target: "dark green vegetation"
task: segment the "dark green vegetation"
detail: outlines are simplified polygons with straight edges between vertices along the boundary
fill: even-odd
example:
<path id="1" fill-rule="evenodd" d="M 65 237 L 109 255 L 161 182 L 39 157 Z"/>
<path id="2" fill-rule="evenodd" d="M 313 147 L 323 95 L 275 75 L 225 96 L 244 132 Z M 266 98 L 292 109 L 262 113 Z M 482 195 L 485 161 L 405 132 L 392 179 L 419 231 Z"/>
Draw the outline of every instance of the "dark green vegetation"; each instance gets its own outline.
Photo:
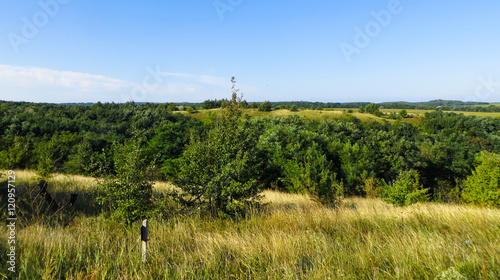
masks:
<path id="1" fill-rule="evenodd" d="M 473 279 L 498 279 L 499 230 L 497 209 L 456 205 L 462 203 L 493 207 L 500 206 L 500 119 L 434 111 L 417 118 L 399 110 L 389 120 L 380 111 L 380 105 L 366 104 L 358 113 L 338 112 L 335 119 L 316 119 L 291 112 L 326 115 L 321 104 L 315 106 L 316 111 L 302 111 L 294 104 L 288 110 L 274 111 L 291 114 L 281 117 L 248 117 L 245 107 L 266 107 L 261 113 L 266 115 L 271 103 L 247 104 L 239 99 L 233 85 L 232 99 L 221 102 L 224 110 L 198 111 L 192 104 L 181 105 L 191 114 L 181 115 L 174 104 L 119 104 L 65 105 L 0 102 L 0 183 L 6 186 L 6 169 L 16 169 L 18 231 L 19 277 L 23 279 L 240 279 L 431 279 L 436 276 L 446 279 L 451 275 Z M 40 178 L 48 179 L 53 198 L 61 203 L 70 192 L 79 192 L 77 203 L 69 209 L 53 212 L 35 187 Z M 137 239 L 138 220 L 147 217 L 151 222 L 150 258 L 147 264 L 141 263 Z M 5 251 L 7 231 L 5 227 L 0 236 L 0 247 Z M 176 187 L 162 187 L 159 181 L 171 181 Z M 206 102 L 206 107 L 217 108 L 219 101 Z M 424 201 L 450 202 L 417 204 Z M 353 115 L 369 118 L 362 121 Z M 0 260 L 6 264 L 5 253 Z"/>
<path id="2" fill-rule="evenodd" d="M 226 101 L 226 109 L 217 114 L 212 112 L 203 122 L 175 113 L 173 104 L 94 104 L 90 106 L 0 102 L 0 168 L 7 169 L 21 168 L 36 169 L 39 177 L 48 177 L 54 172 L 114 178 L 111 183 L 104 184 L 104 190 L 109 190 L 110 184 L 126 189 L 135 184 L 146 186 L 151 180 L 160 179 L 175 182 L 189 197 L 180 199 L 188 205 L 210 202 L 207 211 L 220 214 L 238 213 L 247 198 L 252 197 L 260 190 L 270 188 L 291 192 L 315 194 L 325 204 L 333 204 L 338 195 L 381 196 L 398 204 L 427 200 L 449 202 L 465 202 L 487 205 L 498 205 L 498 172 L 500 148 L 500 119 L 434 111 L 425 114 L 419 126 L 403 122 L 363 122 L 348 114 L 336 120 L 304 120 L 296 116 L 246 119 L 241 117 L 244 104 L 234 98 Z M 128 181 L 131 175 L 121 180 L 120 176 L 131 173 L 148 175 L 137 182 Z M 110 207 L 120 200 L 119 196 L 102 198 Z M 378 106 L 370 104 L 364 108 L 367 113 L 379 114 Z"/>

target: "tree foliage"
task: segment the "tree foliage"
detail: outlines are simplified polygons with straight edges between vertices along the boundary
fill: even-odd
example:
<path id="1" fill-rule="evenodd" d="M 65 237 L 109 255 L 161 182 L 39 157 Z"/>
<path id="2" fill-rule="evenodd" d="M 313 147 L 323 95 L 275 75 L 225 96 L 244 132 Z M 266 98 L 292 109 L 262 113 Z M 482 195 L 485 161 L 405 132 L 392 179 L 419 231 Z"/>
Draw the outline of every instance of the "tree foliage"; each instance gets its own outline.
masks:
<path id="1" fill-rule="evenodd" d="M 415 170 L 409 170 L 407 171 L 402 171 L 399 175 L 397 179 L 391 184 L 386 186 L 385 194 L 385 200 L 396 205 L 410 205 L 417 202 L 424 202 L 429 200 L 428 189 L 423 187 L 420 181 L 420 177 L 419 173 Z"/>
<path id="2" fill-rule="evenodd" d="M 97 191 L 99 203 L 107 207 L 111 210 L 113 217 L 125 223 L 130 223 L 139 219 L 147 217 L 152 209 L 152 191 L 154 166 L 148 159 L 143 148 L 141 146 L 144 142 L 139 139 L 132 139 L 124 144 L 115 144 L 113 153 L 115 166 L 114 170 L 115 174 L 108 174 L 104 180 L 100 182 Z"/>
<path id="3" fill-rule="evenodd" d="M 500 154 L 500 118 L 469 116 L 437 110 L 409 123 L 402 119 L 392 122 L 361 121 L 351 114 L 339 114 L 337 119 L 309 120 L 299 116 L 246 118 L 242 116 L 243 101 L 235 95 L 230 100 L 207 102 L 205 106 L 223 106 L 223 111 L 215 110 L 209 113 L 206 119 L 196 120 L 204 114 L 174 114 L 175 104 L 138 104 L 131 102 L 122 104 L 106 103 L 62 105 L 0 101 L 0 169 L 34 169 L 43 177 L 55 173 L 69 173 L 103 177 L 106 173 L 118 177 L 121 159 L 116 153 L 125 153 L 117 147 L 130 145 L 129 139 L 139 136 L 141 156 L 150 163 L 154 158 L 158 167 L 149 172 L 155 179 L 170 180 L 185 178 L 178 183 L 194 189 L 207 183 L 211 189 L 204 193 L 220 197 L 224 201 L 227 195 L 220 190 L 232 189 L 233 207 L 224 202 L 221 213 L 238 212 L 230 209 L 243 207 L 246 195 L 253 196 L 256 189 L 271 188 L 289 192 L 307 192 L 319 199 L 319 189 L 334 188 L 327 192 L 336 193 L 342 185 L 343 195 L 382 195 L 381 186 L 394 186 L 403 171 L 413 170 L 419 174 L 419 182 L 429 191 L 425 193 L 433 200 L 458 202 L 461 198 L 470 203 L 492 205 L 496 204 L 495 192 L 486 199 L 478 195 L 485 193 L 487 182 L 494 182 L 493 165 L 477 164 L 476 157 L 482 151 L 493 154 Z M 356 104 L 294 102 L 269 104 L 306 108 L 336 106 L 351 108 L 366 106 L 367 112 L 380 112 L 377 104 L 360 103 Z M 205 173 L 211 175 L 195 184 L 187 181 L 190 177 L 203 177 Z M 405 108 L 403 103 L 383 104 L 385 108 Z M 430 105 L 447 106 L 459 106 L 459 104 L 436 101 Z M 209 201 L 211 196 L 204 196 L 197 203 Z M 214 213 L 217 206 L 204 207 Z M 197 196 L 183 197 L 187 202 Z M 258 102 L 249 105 L 258 108 Z M 187 169 L 198 170 L 195 174 Z M 408 103 L 408 108 L 417 105 Z M 182 104 L 186 107 L 194 104 Z"/>
<path id="4" fill-rule="evenodd" d="M 235 81 L 233 77 L 233 92 L 230 104 L 226 107 L 219 123 L 203 139 L 193 135 L 181 158 L 177 174 L 173 181 L 182 191 L 177 197 L 182 204 L 191 209 L 198 209 L 219 217 L 234 216 L 242 214 L 247 208 L 251 202 L 257 202 L 259 190 L 256 180 L 252 178 L 251 172 L 254 168 L 252 161 L 254 155 L 245 141 L 245 132 L 238 128 L 242 110 L 238 107 L 241 99 L 237 97 L 237 91 L 234 86 Z"/>
<path id="5" fill-rule="evenodd" d="M 258 111 L 268 112 L 272 110 L 272 106 L 271 102 L 267 101 L 266 101 L 262 103 L 258 106 Z"/>
<path id="6" fill-rule="evenodd" d="M 493 206 L 500 207 L 500 155 L 483 151 L 477 159 L 478 165 L 472 173 L 472 175 L 468 176 L 464 183 L 464 189 L 462 195 L 464 200 L 469 203 L 486 206 Z"/>

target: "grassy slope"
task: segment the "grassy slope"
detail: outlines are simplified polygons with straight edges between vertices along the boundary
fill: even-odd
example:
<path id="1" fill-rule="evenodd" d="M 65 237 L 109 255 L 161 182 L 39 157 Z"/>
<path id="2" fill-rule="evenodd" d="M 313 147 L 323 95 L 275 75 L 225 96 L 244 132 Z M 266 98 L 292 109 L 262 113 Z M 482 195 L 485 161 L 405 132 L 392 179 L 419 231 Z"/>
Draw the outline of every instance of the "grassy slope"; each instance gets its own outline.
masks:
<path id="1" fill-rule="evenodd" d="M 276 116 L 286 117 L 292 115 L 297 115 L 304 119 L 326 119 L 345 118 L 346 116 L 347 109 L 325 109 L 321 111 L 315 110 L 300 110 L 297 112 L 292 112 L 286 109 L 276 110 L 269 112 L 261 112 L 256 109 L 244 109 L 243 114 L 251 117 Z M 420 119 L 426 112 L 430 112 L 433 110 L 418 110 L 408 109 L 407 112 L 412 118 L 405 119 L 402 121 L 410 122 L 416 124 L 420 123 Z M 395 121 L 385 118 L 380 118 L 370 114 L 357 112 L 357 110 L 350 114 L 363 121 L 368 121 L 373 120 L 381 122 L 385 120 L 391 122 Z M 208 110 L 199 110 L 197 113 L 189 114 L 185 111 L 179 112 L 185 115 L 189 115 L 195 118 L 202 120 L 207 119 L 210 113 L 217 113 L 221 109 L 212 109 Z M 488 117 L 500 117 L 500 112 L 461 112 L 457 111 L 453 113 Z M 381 109 L 382 112 L 387 114 L 393 112 L 398 113 L 401 109 Z"/>
<path id="2" fill-rule="evenodd" d="M 61 194 L 78 189 L 82 195 L 76 206 L 76 216 L 63 227 L 57 216 L 45 222 L 22 219 L 18 221 L 17 237 L 18 269 L 24 279 L 279 279 L 431 279 L 452 267 L 470 279 L 499 279 L 500 273 L 500 210 L 456 205 L 423 204 L 402 208 L 393 207 L 378 199 L 348 198 L 338 210 L 324 208 L 304 196 L 267 191 L 263 193 L 268 204 L 249 218 L 241 221 L 224 221 L 178 216 L 166 220 L 150 220 L 149 263 L 143 266 L 140 260 L 139 243 L 139 224 L 124 227 L 93 214 L 92 196 L 88 191 L 96 181 L 90 178 L 60 175 L 51 180 L 51 192 Z M 16 181 L 19 196 L 26 197 L 36 182 L 33 172 L 18 171 Z M 1 247 L 6 246 L 7 229 L 3 226 L 0 232 Z M 159 191 L 170 188 L 169 184 L 161 183 L 156 185 Z M 1 261 L 5 264 L 5 257 L 2 253 Z"/>

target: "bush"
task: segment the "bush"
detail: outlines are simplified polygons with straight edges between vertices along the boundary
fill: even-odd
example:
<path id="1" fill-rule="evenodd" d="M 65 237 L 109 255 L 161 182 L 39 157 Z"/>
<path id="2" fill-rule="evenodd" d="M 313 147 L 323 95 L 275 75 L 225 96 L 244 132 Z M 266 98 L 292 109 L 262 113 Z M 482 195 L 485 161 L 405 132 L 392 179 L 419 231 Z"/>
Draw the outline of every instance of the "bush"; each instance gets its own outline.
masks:
<path id="1" fill-rule="evenodd" d="M 285 177 L 281 179 L 284 183 L 288 191 L 298 193 L 308 193 L 324 205 L 331 206 L 336 206 L 343 193 L 343 185 L 337 181 L 337 174 L 331 171 L 331 163 L 326 159 L 326 155 L 322 155 L 317 144 L 313 143 L 306 151 L 303 159 L 288 160 L 284 165 L 284 172 Z"/>
<path id="2" fill-rule="evenodd" d="M 378 114 L 379 110 L 379 109 L 378 105 L 377 105 L 373 103 L 370 104 L 366 106 L 368 107 L 365 108 L 365 112 L 371 114 L 375 115 Z"/>
<path id="3" fill-rule="evenodd" d="M 299 111 L 298 110 L 298 109 L 297 105 L 292 105 L 290 109 L 290 111 L 295 112 Z"/>
<path id="4" fill-rule="evenodd" d="M 464 184 L 465 186 L 462 193 L 462 196 L 465 202 L 472 204 L 488 206 L 493 206 L 500 207 L 500 157 L 499 155 L 487 152 L 481 152 L 481 153 L 477 160 L 479 164 L 469 177 L 465 180 Z"/>
<path id="5" fill-rule="evenodd" d="M 272 110 L 272 104 L 268 101 L 266 101 L 262 103 L 258 106 L 258 111 L 268 112 Z"/>
<path id="6" fill-rule="evenodd" d="M 398 177 L 392 184 L 386 186 L 384 196 L 385 200 L 390 203 L 401 206 L 406 205 L 410 205 L 417 202 L 424 202 L 429 200 L 428 189 L 424 189 L 420 181 L 420 177 L 419 173 L 415 170 L 401 171 Z"/>
<path id="7" fill-rule="evenodd" d="M 364 183 L 363 190 L 365 193 L 366 197 L 372 198 L 379 197 L 383 185 L 382 180 L 374 177 L 363 174 L 362 179 Z"/>
<path id="8" fill-rule="evenodd" d="M 114 149 L 114 161 L 116 174 L 108 175 L 103 182 L 99 183 L 97 190 L 98 194 L 97 200 L 99 204 L 107 206 L 112 212 L 112 217 L 128 224 L 139 219 L 146 218 L 150 213 L 152 206 L 151 200 L 152 196 L 153 174 L 153 166 L 148 160 L 145 152 L 141 147 L 141 141 L 137 139 L 133 139 L 125 144 L 115 144 Z"/>
<path id="9" fill-rule="evenodd" d="M 196 113 L 198 112 L 195 106 L 194 105 L 190 105 L 192 106 L 189 106 L 186 110 L 187 113 L 191 114 Z"/>
<path id="10" fill-rule="evenodd" d="M 242 98 L 237 98 L 236 91 L 233 84 L 233 94 L 231 102 L 226 108 L 219 124 L 208 133 L 206 139 L 198 139 L 194 135 L 179 161 L 179 169 L 172 182 L 181 189 L 182 193 L 176 193 L 173 197 L 190 210 L 198 209 L 205 213 L 220 217 L 236 216 L 244 213 L 250 203 L 257 202 L 259 190 L 257 182 L 251 175 L 254 170 L 252 145 L 245 142 L 244 130 L 238 128 L 241 111 L 238 106 Z"/>

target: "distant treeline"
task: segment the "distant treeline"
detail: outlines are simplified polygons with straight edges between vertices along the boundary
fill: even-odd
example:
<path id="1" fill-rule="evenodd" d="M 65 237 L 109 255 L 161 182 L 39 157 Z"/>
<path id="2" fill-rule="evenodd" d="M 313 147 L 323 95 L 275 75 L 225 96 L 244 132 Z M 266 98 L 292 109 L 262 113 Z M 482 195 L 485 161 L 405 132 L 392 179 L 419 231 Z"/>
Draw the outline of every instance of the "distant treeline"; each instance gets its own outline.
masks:
<path id="1" fill-rule="evenodd" d="M 382 109 L 406 109 L 429 110 L 441 109 L 447 111 L 489 112 L 500 112 L 500 106 L 494 105 L 484 102 L 470 102 L 443 100 L 434 100 L 426 102 L 391 102 L 375 103 Z M 300 109 L 317 109 L 340 108 L 351 109 L 364 108 L 371 103 L 367 102 L 350 102 L 346 103 L 334 102 L 319 102 L 297 101 L 283 101 L 281 102 L 270 102 L 273 109 L 289 109 L 295 106 Z M 176 103 L 165 103 L 173 110 L 185 110 L 190 107 L 203 109 L 225 108 L 229 103 L 229 99 L 208 99 L 201 103 L 180 102 Z M 241 107 L 256 108 L 264 102 L 249 102 L 243 99 Z M 95 103 L 64 103 L 59 105 L 80 106 L 90 106 Z M 149 104 L 144 102 L 133 103 L 138 105 Z"/>

